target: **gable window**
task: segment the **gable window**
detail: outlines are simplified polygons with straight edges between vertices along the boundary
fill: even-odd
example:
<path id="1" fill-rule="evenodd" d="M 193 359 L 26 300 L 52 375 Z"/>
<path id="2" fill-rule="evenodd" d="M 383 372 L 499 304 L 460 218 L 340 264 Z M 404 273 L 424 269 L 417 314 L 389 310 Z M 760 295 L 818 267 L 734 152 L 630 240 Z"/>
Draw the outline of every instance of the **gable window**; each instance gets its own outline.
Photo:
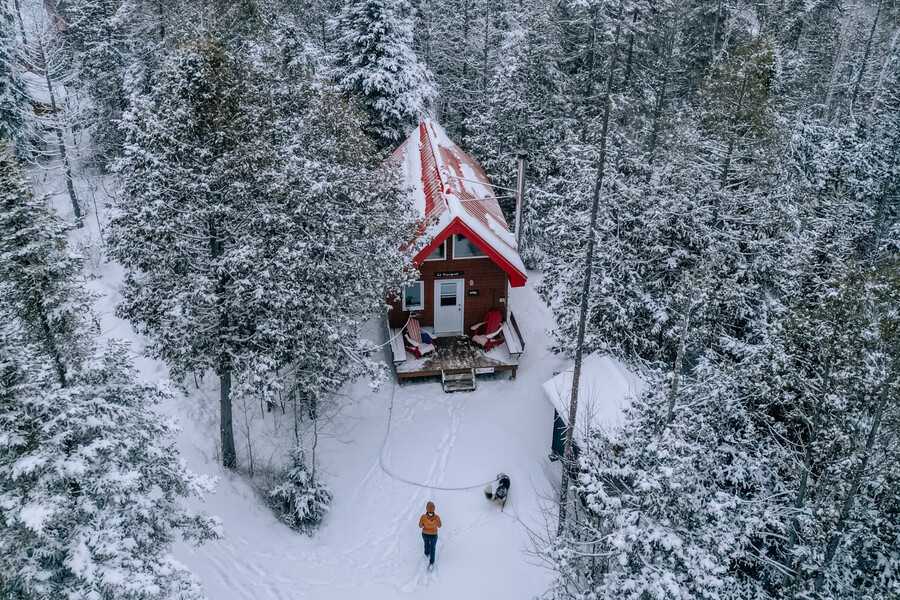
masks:
<path id="1" fill-rule="evenodd" d="M 454 235 L 453 254 L 453 259 L 458 259 L 477 258 L 487 256 L 478 247 L 464 236 L 458 234 Z"/>
<path id="2" fill-rule="evenodd" d="M 417 281 L 410 285 L 404 287 L 402 302 L 402 308 L 404 311 L 415 310 L 422 310 L 424 307 L 424 283 L 421 281 Z"/>
<path id="3" fill-rule="evenodd" d="M 442 244 L 431 253 L 428 257 L 424 259 L 425 261 L 442 260 L 446 259 L 446 239 Z"/>

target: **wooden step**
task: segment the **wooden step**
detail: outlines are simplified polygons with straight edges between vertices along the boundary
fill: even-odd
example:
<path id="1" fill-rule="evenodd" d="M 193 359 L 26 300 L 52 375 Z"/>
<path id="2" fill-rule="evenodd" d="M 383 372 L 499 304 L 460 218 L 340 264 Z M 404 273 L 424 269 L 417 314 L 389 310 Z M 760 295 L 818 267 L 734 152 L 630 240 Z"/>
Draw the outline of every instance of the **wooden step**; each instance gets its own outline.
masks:
<path id="1" fill-rule="evenodd" d="M 467 372 L 449 374 L 442 370 L 442 383 L 443 391 L 447 393 L 459 391 L 474 391 L 476 388 L 475 374 L 474 369 Z"/>

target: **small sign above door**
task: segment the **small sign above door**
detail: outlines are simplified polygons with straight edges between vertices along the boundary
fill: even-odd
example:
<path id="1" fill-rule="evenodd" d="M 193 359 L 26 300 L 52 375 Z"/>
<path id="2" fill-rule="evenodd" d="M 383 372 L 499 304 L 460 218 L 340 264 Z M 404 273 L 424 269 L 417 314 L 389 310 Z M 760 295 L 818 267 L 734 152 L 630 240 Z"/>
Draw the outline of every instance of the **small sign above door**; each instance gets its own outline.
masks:
<path id="1" fill-rule="evenodd" d="M 458 277 L 463 275 L 465 273 L 462 271 L 453 271 L 449 272 L 435 272 L 434 277 Z"/>

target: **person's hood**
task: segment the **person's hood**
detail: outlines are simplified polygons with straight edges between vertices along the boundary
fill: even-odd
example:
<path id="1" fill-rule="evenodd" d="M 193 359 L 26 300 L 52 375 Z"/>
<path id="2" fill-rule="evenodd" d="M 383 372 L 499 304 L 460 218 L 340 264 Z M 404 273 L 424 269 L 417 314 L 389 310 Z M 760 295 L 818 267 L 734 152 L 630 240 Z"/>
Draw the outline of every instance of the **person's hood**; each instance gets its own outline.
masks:
<path id="1" fill-rule="evenodd" d="M 429 501 L 426 505 L 426 512 L 429 513 L 433 513 L 435 509 L 435 506 L 433 502 Z"/>

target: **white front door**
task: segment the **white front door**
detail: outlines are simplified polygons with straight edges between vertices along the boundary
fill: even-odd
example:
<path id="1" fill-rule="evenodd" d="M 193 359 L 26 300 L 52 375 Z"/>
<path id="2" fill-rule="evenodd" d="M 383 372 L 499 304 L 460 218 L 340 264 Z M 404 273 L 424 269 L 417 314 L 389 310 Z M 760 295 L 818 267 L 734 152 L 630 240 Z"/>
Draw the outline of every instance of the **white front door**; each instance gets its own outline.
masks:
<path id="1" fill-rule="evenodd" d="M 461 279 L 440 279 L 435 281 L 435 290 L 434 327 L 436 335 L 463 334 L 463 312 L 465 280 Z"/>

